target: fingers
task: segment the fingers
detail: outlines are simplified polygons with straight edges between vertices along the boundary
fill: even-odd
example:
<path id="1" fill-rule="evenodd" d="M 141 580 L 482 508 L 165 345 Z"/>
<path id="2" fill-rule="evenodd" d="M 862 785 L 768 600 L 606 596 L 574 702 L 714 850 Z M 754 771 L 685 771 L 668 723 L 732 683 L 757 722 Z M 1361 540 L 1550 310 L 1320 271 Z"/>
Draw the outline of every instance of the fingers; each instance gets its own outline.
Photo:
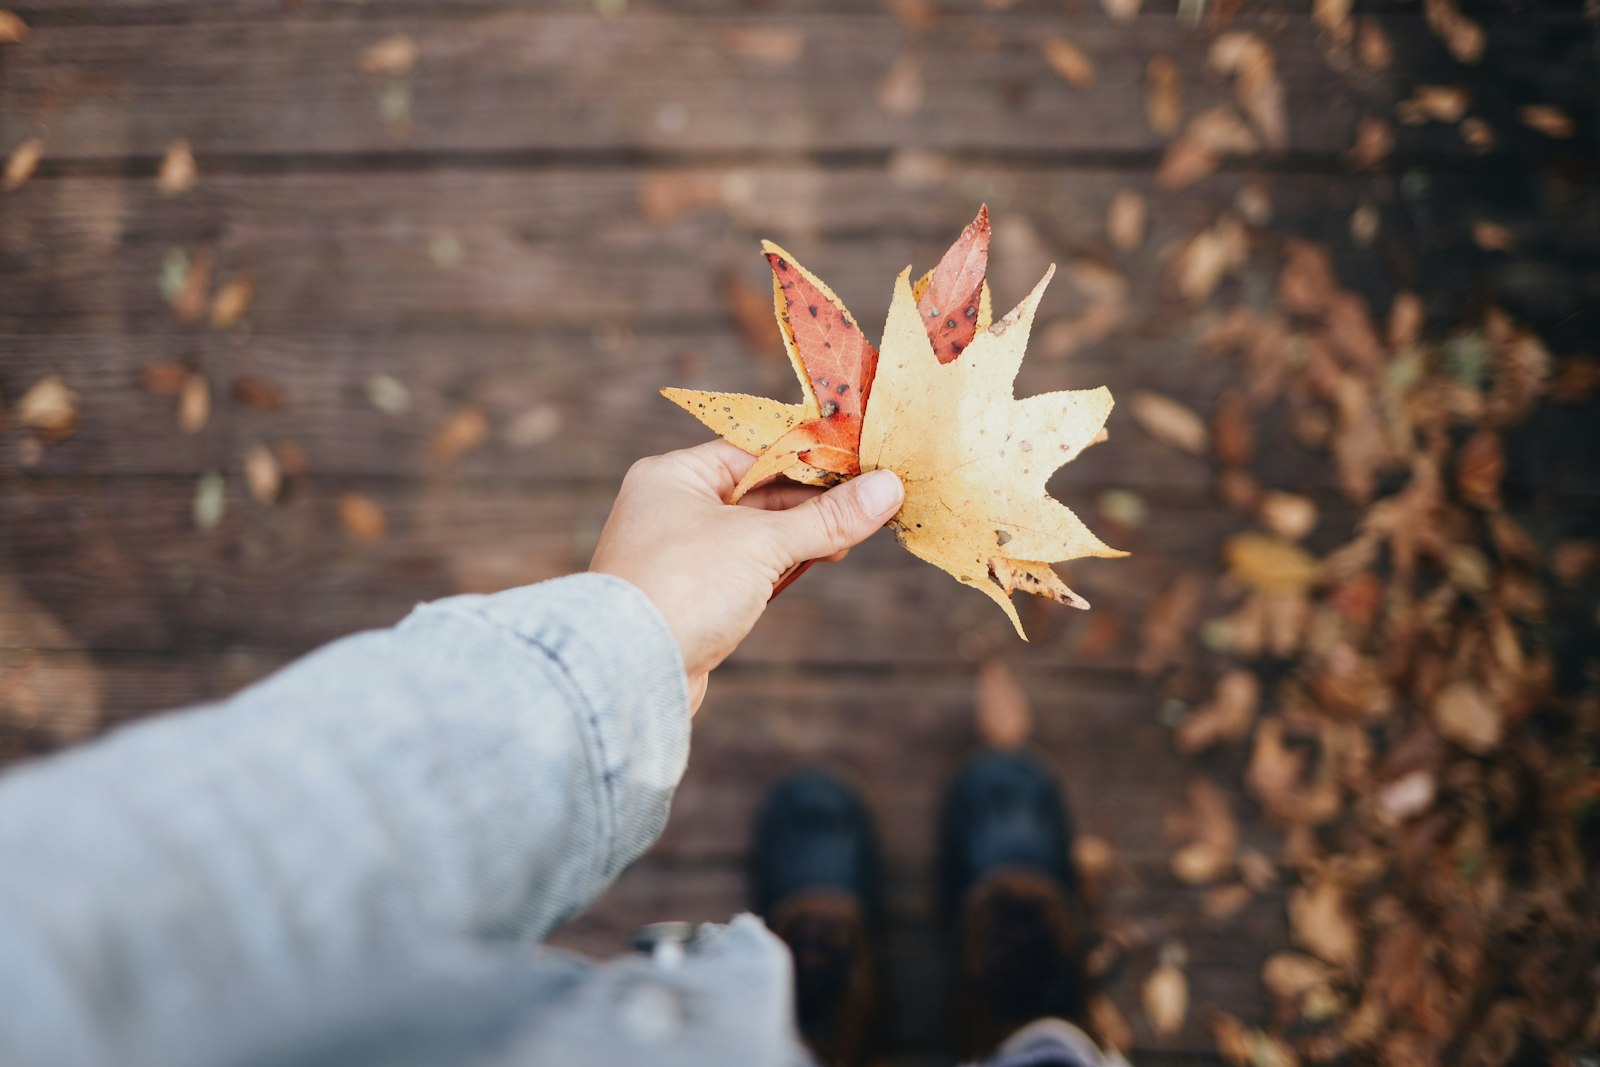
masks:
<path id="1" fill-rule="evenodd" d="M 780 481 L 763 486 L 748 493 L 738 501 L 740 505 L 768 511 L 783 511 L 799 505 L 820 494 L 823 490 L 818 487 Z"/>
<path id="2" fill-rule="evenodd" d="M 859 543 L 881 527 L 900 507 L 904 494 L 899 478 L 891 471 L 880 470 L 864 474 L 794 507 L 771 515 L 770 523 L 782 554 L 790 564 L 810 559 L 823 558 Z"/>
<path id="3" fill-rule="evenodd" d="M 676 463 L 680 469 L 692 472 L 703 488 L 721 500 L 725 500 L 727 496 L 754 462 L 756 458 L 718 438 L 700 445 L 667 453 L 660 458 Z"/>

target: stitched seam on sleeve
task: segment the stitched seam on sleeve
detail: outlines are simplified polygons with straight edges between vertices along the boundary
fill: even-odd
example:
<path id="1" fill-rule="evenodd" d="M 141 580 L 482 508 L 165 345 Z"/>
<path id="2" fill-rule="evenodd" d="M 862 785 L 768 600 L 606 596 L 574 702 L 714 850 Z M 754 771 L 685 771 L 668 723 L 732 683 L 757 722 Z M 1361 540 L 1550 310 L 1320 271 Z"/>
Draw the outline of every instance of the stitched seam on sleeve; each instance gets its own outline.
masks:
<path id="1" fill-rule="evenodd" d="M 516 642 L 517 646 L 530 647 L 538 651 L 544 660 L 555 667 L 562 689 L 570 693 L 579 713 L 580 728 L 588 745 L 593 747 L 590 757 L 596 764 L 596 774 L 600 781 L 598 810 L 604 847 L 598 850 L 600 857 L 597 880 L 609 877 L 614 869 L 619 837 L 614 778 L 597 712 L 586 691 L 562 656 L 536 635 L 531 636 L 504 624 L 477 610 L 436 603 L 431 608 L 445 614 L 470 620 Z"/>

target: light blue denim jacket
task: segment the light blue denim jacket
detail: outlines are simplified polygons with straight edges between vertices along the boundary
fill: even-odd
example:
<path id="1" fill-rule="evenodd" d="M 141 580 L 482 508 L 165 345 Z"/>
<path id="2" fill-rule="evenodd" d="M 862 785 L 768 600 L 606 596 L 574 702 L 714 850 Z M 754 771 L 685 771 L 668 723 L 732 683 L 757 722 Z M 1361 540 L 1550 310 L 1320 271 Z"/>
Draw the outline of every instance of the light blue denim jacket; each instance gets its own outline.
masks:
<path id="1" fill-rule="evenodd" d="M 739 989 L 698 993 L 693 965 L 668 973 L 642 956 L 605 968 L 529 947 L 599 894 L 658 837 L 687 760 L 690 714 L 681 656 L 663 618 L 635 587 L 604 575 L 577 575 L 490 596 L 459 596 L 420 607 L 397 627 L 342 639 L 222 703 L 159 718 L 0 777 L 0 1065 L 81 1064 L 624 1062 L 630 1041 L 658 1045 L 651 1061 L 779 1063 L 793 1060 L 786 956 L 754 919 L 706 932 L 704 957 L 733 954 Z M 695 1049 L 696 1036 L 721 1013 L 744 1014 L 747 1048 Z"/>

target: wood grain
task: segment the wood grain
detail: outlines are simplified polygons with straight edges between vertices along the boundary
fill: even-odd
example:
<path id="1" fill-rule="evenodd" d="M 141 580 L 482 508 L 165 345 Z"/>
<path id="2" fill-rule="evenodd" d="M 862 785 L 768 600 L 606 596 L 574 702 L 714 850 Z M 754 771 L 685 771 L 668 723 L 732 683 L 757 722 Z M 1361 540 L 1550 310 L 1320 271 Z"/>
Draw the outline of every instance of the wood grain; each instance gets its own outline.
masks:
<path id="1" fill-rule="evenodd" d="M 72 636 L 58 647 L 131 650 L 242 649 L 294 654 L 352 631 L 396 622 L 415 602 L 458 592 L 495 590 L 563 574 L 585 567 L 611 498 L 610 489 L 497 490 L 462 483 L 447 472 L 416 485 L 315 476 L 291 486 L 286 501 L 271 509 L 248 498 L 239 475 L 229 472 L 226 515 L 214 530 L 202 534 L 192 523 L 193 482 L 186 479 L 131 479 L 109 493 L 75 479 L 26 485 L 10 480 L 0 494 L 0 556 L 31 605 L 0 605 L 0 619 L 44 609 Z M 1138 618 L 1178 571 L 1215 559 L 1222 538 L 1246 524 L 1203 498 L 1151 494 L 1149 521 L 1136 529 L 1120 529 L 1097 517 L 1095 497 L 1080 500 L 1068 488 L 1062 495 L 1085 511 L 1111 542 L 1134 553 L 1129 559 L 1062 565 L 1069 581 L 1097 607 L 1086 614 L 1030 598 L 1023 613 L 1034 643 L 1021 649 L 994 605 L 905 554 L 884 534 L 836 566 L 815 568 L 783 595 L 738 655 L 743 661 L 805 664 L 969 664 L 994 650 L 1012 650 L 1047 661 L 1072 654 L 1094 625 L 1118 627 L 1115 647 L 1093 656 L 1093 665 L 1121 671 L 1131 663 Z M 390 539 L 376 546 L 357 545 L 340 534 L 336 501 L 352 489 L 366 493 L 388 517 Z M 1332 544 L 1349 515 L 1329 515 L 1322 536 Z"/>
<path id="2" fill-rule="evenodd" d="M 1057 16 L 1024 13 L 947 18 L 925 36 L 884 15 L 818 16 L 780 14 L 699 19 L 642 11 L 609 22 L 589 14 L 468 10 L 457 17 L 323 22 L 288 17 L 242 24 L 220 17 L 149 25 L 85 26 L 45 23 L 11 56 L 0 84 L 0 141 L 14 142 L 28 129 L 48 128 L 47 160 L 157 157 L 170 137 L 188 137 L 200 156 L 337 155 L 429 152 L 802 151 L 881 151 L 892 146 L 1057 153 L 1160 152 L 1165 143 L 1145 125 L 1140 101 L 1145 62 L 1155 52 L 1173 53 L 1184 67 L 1190 112 L 1227 99 L 1227 87 L 1203 72 L 1204 55 L 1187 24 L 1169 15 L 1124 28 L 1098 16 L 1073 20 L 1070 31 L 1078 46 L 1095 57 L 1096 85 L 1076 92 L 1048 71 L 1038 41 L 1065 28 Z M 1309 17 L 1299 14 L 1269 20 L 1292 121 L 1290 151 L 1328 156 L 1345 151 L 1356 120 L 1367 111 L 1386 112 L 1405 92 L 1396 72 L 1332 74 Z M 1559 18 L 1530 25 L 1508 18 L 1494 26 L 1498 75 L 1531 76 L 1568 100 L 1584 100 L 1585 34 L 1576 14 L 1563 40 Z M 799 62 L 778 68 L 727 55 L 720 30 L 749 25 L 798 31 L 805 41 Z M 904 50 L 923 72 L 919 108 L 899 118 L 871 104 L 873 88 Z M 398 31 L 414 34 L 423 47 L 416 69 L 398 78 L 358 70 L 361 49 Z M 1415 14 L 1385 20 L 1396 50 L 1418 68 L 1439 65 L 1444 49 Z M 1454 131 L 1436 124 L 1406 136 L 1407 147 L 1465 157 L 1467 151 Z M 1564 46 L 1553 69 L 1525 70 Z M 1517 144 L 1542 153 L 1551 146 L 1517 136 Z"/>

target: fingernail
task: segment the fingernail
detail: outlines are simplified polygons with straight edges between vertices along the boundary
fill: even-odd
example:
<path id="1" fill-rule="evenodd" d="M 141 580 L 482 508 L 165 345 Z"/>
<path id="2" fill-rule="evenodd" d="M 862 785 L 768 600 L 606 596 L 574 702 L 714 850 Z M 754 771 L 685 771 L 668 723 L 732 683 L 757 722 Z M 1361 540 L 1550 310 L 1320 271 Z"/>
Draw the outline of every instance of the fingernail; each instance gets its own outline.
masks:
<path id="1" fill-rule="evenodd" d="M 899 477 L 891 470 L 879 469 L 864 474 L 855 479 L 856 492 L 861 505 L 866 512 L 873 515 L 885 513 L 897 509 L 903 499 L 904 493 Z"/>

